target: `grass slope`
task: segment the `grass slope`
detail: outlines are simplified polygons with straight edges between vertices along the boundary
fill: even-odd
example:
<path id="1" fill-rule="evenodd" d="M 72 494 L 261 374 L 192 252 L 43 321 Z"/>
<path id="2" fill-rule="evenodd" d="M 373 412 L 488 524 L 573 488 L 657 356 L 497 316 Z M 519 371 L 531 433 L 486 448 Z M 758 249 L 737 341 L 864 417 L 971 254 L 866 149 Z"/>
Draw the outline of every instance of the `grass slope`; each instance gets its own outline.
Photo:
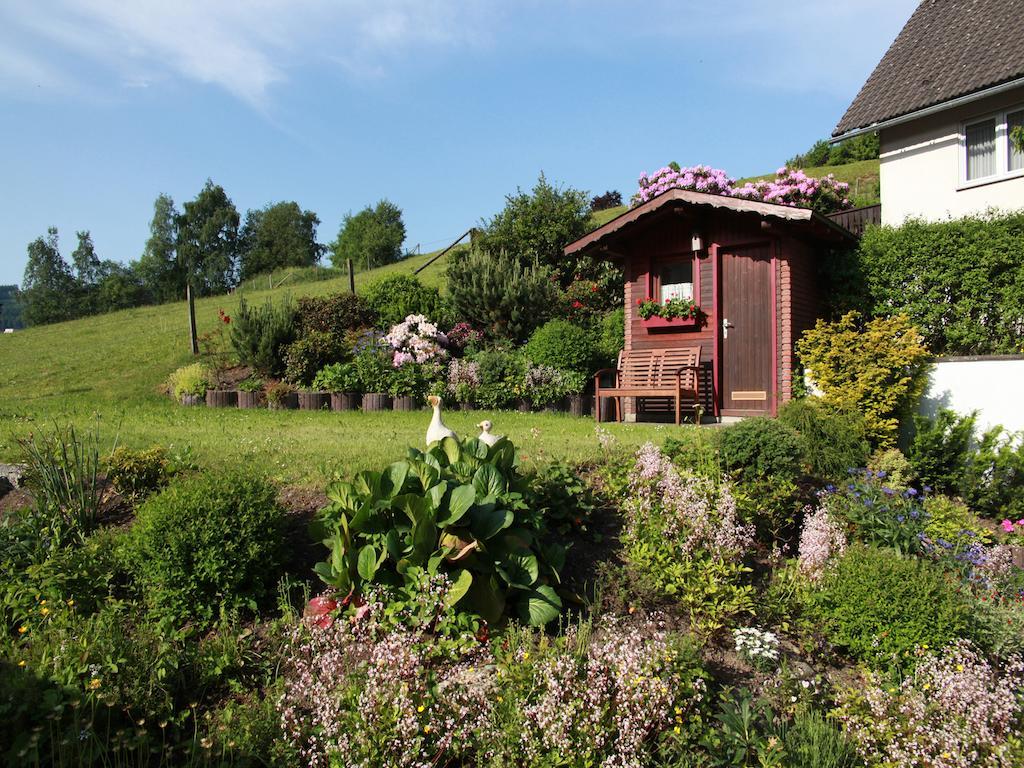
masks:
<path id="1" fill-rule="evenodd" d="M 831 173 L 840 181 L 850 184 L 851 199 L 856 207 L 877 204 L 880 200 L 880 189 L 879 174 L 880 163 L 878 159 L 860 161 L 841 165 L 804 168 L 805 173 L 809 176 L 816 177 L 826 176 Z M 775 178 L 774 172 L 763 175 L 744 178 L 737 181 L 738 186 L 750 181 L 766 180 Z"/>

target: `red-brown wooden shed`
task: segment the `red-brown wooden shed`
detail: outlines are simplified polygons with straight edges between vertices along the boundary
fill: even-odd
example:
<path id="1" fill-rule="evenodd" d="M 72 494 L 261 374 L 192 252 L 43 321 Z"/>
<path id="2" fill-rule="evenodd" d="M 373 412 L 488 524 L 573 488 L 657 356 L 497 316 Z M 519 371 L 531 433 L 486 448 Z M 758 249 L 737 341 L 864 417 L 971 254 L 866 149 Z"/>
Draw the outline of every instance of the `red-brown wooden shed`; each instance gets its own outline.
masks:
<path id="1" fill-rule="evenodd" d="M 813 210 L 677 189 L 670 190 L 612 220 L 564 248 L 566 254 L 585 252 L 620 263 L 625 275 L 625 351 L 701 346 L 701 392 L 705 414 L 723 417 L 775 414 L 779 404 L 791 399 L 795 360 L 794 346 L 801 333 L 814 325 L 822 308 L 821 265 L 829 250 L 854 244 L 854 234 Z M 692 324 L 644 321 L 638 313 L 637 299 L 662 299 L 670 293 L 694 299 L 701 309 L 701 320 Z M 631 398 L 624 402 L 627 420 L 667 410 L 667 402 L 655 398 Z"/>

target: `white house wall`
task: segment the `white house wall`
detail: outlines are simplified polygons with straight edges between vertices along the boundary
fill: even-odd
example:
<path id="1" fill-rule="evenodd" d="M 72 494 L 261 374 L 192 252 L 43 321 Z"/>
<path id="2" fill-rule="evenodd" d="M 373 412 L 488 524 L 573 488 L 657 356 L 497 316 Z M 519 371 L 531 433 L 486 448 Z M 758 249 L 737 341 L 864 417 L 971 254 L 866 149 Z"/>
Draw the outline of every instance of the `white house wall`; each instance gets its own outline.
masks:
<path id="1" fill-rule="evenodd" d="M 919 411 L 933 417 L 939 408 L 949 408 L 963 415 L 978 410 L 977 426 L 979 433 L 992 426 L 1001 425 L 1012 431 L 1024 431 L 1024 357 L 995 359 L 975 358 L 954 358 L 940 359 L 932 370 L 928 388 L 921 402 Z"/>
<path id="2" fill-rule="evenodd" d="M 1024 87 L 954 109 L 941 112 L 880 131 L 881 152 L 880 175 L 883 224 L 899 225 L 908 217 L 918 217 L 930 220 L 961 217 L 993 207 L 1008 210 L 1024 208 L 1024 175 L 964 188 L 961 182 L 962 151 L 960 147 L 962 123 L 1005 109 L 1024 106 Z"/>

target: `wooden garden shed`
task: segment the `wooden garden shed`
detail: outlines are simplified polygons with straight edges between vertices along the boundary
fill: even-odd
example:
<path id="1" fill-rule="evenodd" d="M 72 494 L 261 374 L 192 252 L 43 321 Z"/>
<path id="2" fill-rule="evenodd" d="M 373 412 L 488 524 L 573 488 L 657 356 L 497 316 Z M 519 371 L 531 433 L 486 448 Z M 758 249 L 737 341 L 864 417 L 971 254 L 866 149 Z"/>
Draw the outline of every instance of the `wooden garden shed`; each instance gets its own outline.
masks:
<path id="1" fill-rule="evenodd" d="M 855 235 L 824 216 L 807 209 L 675 189 L 633 208 L 564 248 L 566 254 L 587 253 L 619 263 L 625 273 L 625 356 L 644 357 L 648 351 L 699 349 L 699 396 L 704 415 L 718 418 L 775 414 L 779 405 L 792 397 L 795 340 L 818 319 L 822 307 L 821 262 L 830 250 L 855 244 Z M 700 307 L 697 320 L 642 319 L 637 303 L 650 297 L 661 302 L 670 295 L 690 299 Z M 622 397 L 623 418 L 630 420 L 654 418 L 671 410 L 672 400 L 656 397 Z"/>

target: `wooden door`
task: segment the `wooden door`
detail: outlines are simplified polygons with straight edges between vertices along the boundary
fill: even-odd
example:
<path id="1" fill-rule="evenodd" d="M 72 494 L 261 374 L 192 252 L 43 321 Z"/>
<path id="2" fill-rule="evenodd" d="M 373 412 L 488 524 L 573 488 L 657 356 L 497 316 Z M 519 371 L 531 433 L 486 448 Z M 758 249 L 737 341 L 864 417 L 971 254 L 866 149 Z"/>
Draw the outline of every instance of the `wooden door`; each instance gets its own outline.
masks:
<path id="1" fill-rule="evenodd" d="M 766 243 L 762 245 L 722 250 L 718 321 L 720 338 L 720 377 L 721 409 L 728 415 L 750 415 L 770 412 L 773 396 L 772 379 L 773 309 L 771 245 Z"/>

